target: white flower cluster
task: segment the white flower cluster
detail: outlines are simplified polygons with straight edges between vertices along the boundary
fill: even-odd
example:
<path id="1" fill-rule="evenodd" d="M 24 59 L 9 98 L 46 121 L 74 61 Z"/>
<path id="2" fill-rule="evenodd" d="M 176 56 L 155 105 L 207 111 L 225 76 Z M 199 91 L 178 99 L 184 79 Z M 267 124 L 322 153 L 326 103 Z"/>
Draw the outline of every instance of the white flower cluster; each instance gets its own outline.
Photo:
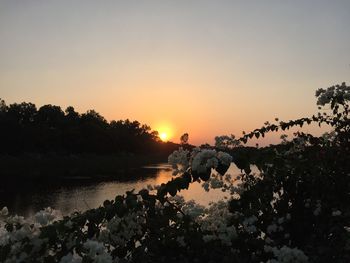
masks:
<path id="1" fill-rule="evenodd" d="M 111 243 L 114 245 L 125 245 L 129 241 L 134 239 L 138 234 L 138 236 L 142 235 L 142 227 L 145 222 L 145 218 L 142 210 L 135 212 L 130 212 L 121 218 L 117 216 L 113 218 L 107 223 L 104 225 L 104 229 L 101 231 L 100 240 L 107 243 Z"/>
<path id="2" fill-rule="evenodd" d="M 84 243 L 83 247 L 87 250 L 87 254 L 91 260 L 92 259 L 94 263 L 112 263 L 112 257 L 107 253 L 103 244 L 97 241 L 93 240 L 88 240 Z"/>
<path id="3" fill-rule="evenodd" d="M 228 209 L 227 202 L 221 201 L 211 204 L 205 211 L 205 216 L 200 220 L 201 226 L 201 230 L 206 234 L 202 237 L 205 242 L 209 242 L 215 240 L 221 241 L 222 244 L 228 246 L 232 245 L 232 241 L 237 237 L 237 233 L 235 228 L 233 225 L 229 226 L 228 223 L 229 219 L 232 215 Z"/>
<path id="4" fill-rule="evenodd" d="M 23 217 L 15 215 L 16 216 L 8 216 L 3 218 L 4 222 L 8 225 L 13 225 L 12 231 L 7 231 L 4 224 L 0 224 L 0 246 L 11 245 L 8 257 L 5 261 L 5 263 L 20 262 L 25 262 L 30 261 L 31 255 L 26 252 L 25 248 L 26 244 L 31 246 L 31 253 L 35 253 L 39 251 L 44 241 L 39 238 L 40 233 L 39 224 L 33 224 L 31 219 L 26 221 Z M 2 215 L 8 214 L 7 209 L 2 209 Z M 27 243 L 24 241 L 28 241 Z"/>
<path id="5" fill-rule="evenodd" d="M 264 247 L 265 252 L 272 252 L 274 255 L 275 259 L 270 260 L 266 263 L 306 263 L 308 262 L 308 258 L 304 253 L 303 251 L 296 248 L 292 248 L 285 246 L 279 249 L 275 247 L 265 246 L 265 249 Z"/>
<path id="6" fill-rule="evenodd" d="M 194 148 L 190 155 L 188 150 L 184 150 L 181 146 L 180 148 L 172 153 L 168 158 L 168 163 L 172 165 L 173 171 L 173 175 L 180 174 L 186 172 L 189 167 L 191 167 L 192 171 L 200 174 L 210 172 L 211 168 L 216 168 L 221 165 L 229 167 L 232 161 L 232 157 L 228 154 L 221 151 L 217 152 L 216 150 L 212 149 L 202 149 L 198 147 Z"/>
<path id="7" fill-rule="evenodd" d="M 278 231 L 279 229 L 277 224 L 271 224 L 267 226 L 266 231 L 268 234 L 271 234 Z"/>
<path id="8" fill-rule="evenodd" d="M 34 219 L 35 217 L 36 223 L 37 221 L 40 225 L 44 226 L 54 221 L 62 218 L 62 217 L 61 213 L 57 210 L 56 210 L 49 207 L 42 210 L 41 210 L 35 214 Z"/>
<path id="9" fill-rule="evenodd" d="M 0 246 L 11 245 L 9 253 L 6 259 L 5 263 L 20 262 L 29 262 L 37 252 L 41 250 L 43 245 L 47 240 L 40 237 L 41 231 L 41 227 L 50 225 L 61 216 L 59 211 L 49 208 L 37 212 L 33 217 L 26 218 L 19 216 L 9 216 L 7 208 L 3 208 L 0 212 L 0 216 L 3 222 L 0 222 Z M 143 211 L 131 212 L 122 218 L 116 217 L 107 222 L 102 226 L 99 240 L 88 240 L 83 244 L 84 252 L 91 262 L 102 263 L 109 263 L 113 262 L 111 255 L 107 252 L 103 242 L 113 245 L 124 245 L 128 242 L 135 239 L 135 235 L 143 235 L 142 228 L 145 222 Z M 73 250 L 59 260 L 60 263 L 80 263 L 84 260 L 77 254 L 73 248 L 76 244 L 76 238 L 72 233 L 67 238 L 66 248 Z M 13 225 L 13 229 L 9 232 L 5 227 L 9 225 Z M 64 225 L 70 228 L 73 222 L 69 221 Z M 50 255 L 50 249 L 42 256 L 44 257 Z M 43 261 L 43 258 L 37 258 L 38 261 Z M 28 251 L 28 244 L 32 250 Z"/>
<path id="10" fill-rule="evenodd" d="M 323 106 L 329 103 L 332 99 L 333 98 L 342 96 L 344 99 L 345 100 L 349 101 L 350 99 L 350 86 L 346 86 L 345 82 L 340 85 L 338 85 L 330 87 L 326 89 L 318 89 L 315 94 L 318 99 L 317 101 L 317 105 L 319 105 Z"/>
<path id="11" fill-rule="evenodd" d="M 71 254 L 73 253 L 69 253 L 65 256 L 63 256 L 59 262 L 60 263 L 80 263 L 82 262 L 82 258 L 79 256 Z"/>
<path id="12" fill-rule="evenodd" d="M 310 208 L 312 207 L 312 203 L 314 203 L 314 207 L 313 214 L 315 216 L 319 216 L 322 210 L 322 205 L 321 200 L 316 200 L 316 202 L 312 202 L 312 200 L 310 199 L 306 199 L 304 204 L 305 208 Z"/>
<path id="13" fill-rule="evenodd" d="M 111 256 L 106 250 L 103 244 L 95 240 L 88 240 L 83 244 L 83 248 L 85 249 L 86 256 L 95 263 L 111 263 L 114 261 L 113 260 Z M 77 254 L 68 253 L 67 255 L 62 257 L 59 263 L 80 263 L 82 262 L 82 258 Z"/>
<path id="14" fill-rule="evenodd" d="M 215 150 L 203 149 L 205 150 L 198 150 L 194 152 L 194 155 L 191 164 L 192 171 L 194 171 L 200 173 L 204 173 L 208 170 L 212 168 L 216 168 L 218 164 L 218 159 L 216 158 L 216 154 L 217 154 Z"/>
<path id="15" fill-rule="evenodd" d="M 172 201 L 179 205 L 184 213 L 191 216 L 191 218 L 200 223 L 202 232 L 204 233 L 203 239 L 205 242 L 216 241 L 220 241 L 224 245 L 231 245 L 233 239 L 237 238 L 237 233 L 235 227 L 228 225 L 229 220 L 232 215 L 229 211 L 227 202 L 223 201 L 212 203 L 207 207 L 198 204 L 193 200 L 187 201 L 185 202 L 182 196 L 177 195 L 168 199 Z M 179 245 L 182 246 L 184 245 L 182 237 L 181 236 L 178 240 Z"/>
<path id="16" fill-rule="evenodd" d="M 337 216 L 341 216 L 342 212 L 340 210 L 336 210 L 332 212 L 332 216 L 336 217 Z"/>
<path id="17" fill-rule="evenodd" d="M 217 153 L 217 157 L 223 165 L 230 166 L 231 162 L 232 162 L 232 158 L 231 155 L 228 154 L 224 152 L 220 151 Z"/>
<path id="18" fill-rule="evenodd" d="M 0 246 L 11 245 L 9 253 L 5 263 L 16 262 L 29 262 L 33 254 L 37 253 L 41 249 L 43 244 L 46 240 L 40 238 L 41 231 L 40 227 L 50 224 L 60 218 L 60 212 L 50 208 L 45 209 L 36 213 L 34 217 L 25 218 L 21 216 L 14 215 L 14 216 L 9 215 L 9 210 L 5 206 L 0 212 Z M 11 232 L 6 229 L 6 225 L 8 226 L 13 225 Z M 29 246 L 31 247 L 31 252 L 24 248 Z"/>
<path id="19" fill-rule="evenodd" d="M 245 190 L 244 185 L 241 180 L 241 176 L 237 176 L 233 178 L 232 177 L 228 172 L 225 176 L 221 176 L 217 174 L 215 174 L 208 180 L 202 183 L 202 186 L 206 192 L 210 191 L 210 189 L 216 189 L 220 188 L 222 192 L 226 192 L 230 194 L 232 198 L 239 198 L 240 196 L 244 191 Z"/>
<path id="20" fill-rule="evenodd" d="M 316 205 L 316 207 L 314 211 L 313 212 L 314 215 L 317 216 L 320 214 L 322 209 L 321 200 L 317 200 Z"/>
<path id="21" fill-rule="evenodd" d="M 227 189 L 222 187 L 224 187 L 224 182 L 220 177 L 215 175 L 208 180 L 203 183 L 202 186 L 204 189 L 204 190 L 208 192 L 211 189 L 216 189 L 221 188 L 226 190 Z"/>
<path id="22" fill-rule="evenodd" d="M 266 231 L 267 234 L 271 234 L 275 232 L 280 232 L 284 231 L 284 229 L 283 224 L 286 222 L 291 220 L 291 215 L 292 214 L 288 213 L 283 217 L 283 216 L 278 218 L 274 218 L 271 224 L 267 226 Z M 289 235 L 288 232 L 286 237 L 290 236 Z"/>
<path id="23" fill-rule="evenodd" d="M 191 218 L 196 220 L 204 216 L 205 212 L 206 211 L 204 206 L 197 204 L 194 200 L 190 200 L 185 202 L 184 198 L 181 196 L 177 195 L 171 198 L 170 199 L 170 200 L 175 201 L 176 204 L 180 206 L 183 212 L 191 217 Z"/>
<path id="24" fill-rule="evenodd" d="M 217 168 L 219 164 L 219 162 L 224 165 L 228 166 L 230 165 L 232 161 L 232 157 L 228 154 L 224 152 L 218 152 L 215 150 L 206 149 L 200 150 L 202 149 L 197 150 L 193 151 L 192 155 L 193 157 L 191 164 L 192 171 L 194 171 L 200 173 L 204 173 L 213 168 Z"/>
<path id="25" fill-rule="evenodd" d="M 8 208 L 7 207 L 3 207 L 0 211 L 0 218 L 3 217 L 7 216 L 8 214 Z"/>
<path id="26" fill-rule="evenodd" d="M 324 142 L 333 142 L 335 139 L 337 135 L 338 134 L 334 131 L 330 131 L 332 132 L 327 132 L 323 133 L 321 138 L 322 138 Z"/>
<path id="27" fill-rule="evenodd" d="M 187 169 L 189 165 L 189 159 L 188 161 L 189 156 L 189 152 L 188 150 L 184 150 L 181 146 L 179 149 L 179 150 L 174 151 L 168 158 L 168 163 L 171 164 L 174 171 L 173 170 L 173 175 L 176 175 L 180 173 L 184 173 Z"/>
<path id="28" fill-rule="evenodd" d="M 191 201 L 186 202 L 183 208 L 184 213 L 187 214 L 193 218 L 198 218 L 202 216 L 205 212 L 205 207 L 196 203 L 194 200 L 189 200 Z"/>
<path id="29" fill-rule="evenodd" d="M 256 226 L 255 225 L 255 224 L 258 220 L 258 218 L 254 215 L 244 219 L 242 223 L 243 224 L 243 228 L 246 232 L 251 233 L 255 233 L 257 230 Z"/>

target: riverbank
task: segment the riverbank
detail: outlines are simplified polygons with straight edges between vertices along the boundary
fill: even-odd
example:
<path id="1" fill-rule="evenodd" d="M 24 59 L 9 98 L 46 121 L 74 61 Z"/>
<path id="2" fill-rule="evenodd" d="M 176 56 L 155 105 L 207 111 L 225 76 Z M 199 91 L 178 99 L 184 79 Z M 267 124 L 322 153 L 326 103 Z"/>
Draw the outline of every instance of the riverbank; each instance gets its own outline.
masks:
<path id="1" fill-rule="evenodd" d="M 36 154 L 28 153 L 14 156 L 10 155 L 0 155 L 0 168 L 1 166 L 0 176 L 2 180 L 10 181 L 25 180 L 84 180 L 88 179 L 99 180 L 117 179 L 122 180 L 130 180 L 130 171 L 153 163 L 167 162 L 167 156 L 154 154 L 152 155 L 147 155 L 127 153 L 98 155 L 94 154 L 61 155 L 53 153 L 47 154 Z"/>

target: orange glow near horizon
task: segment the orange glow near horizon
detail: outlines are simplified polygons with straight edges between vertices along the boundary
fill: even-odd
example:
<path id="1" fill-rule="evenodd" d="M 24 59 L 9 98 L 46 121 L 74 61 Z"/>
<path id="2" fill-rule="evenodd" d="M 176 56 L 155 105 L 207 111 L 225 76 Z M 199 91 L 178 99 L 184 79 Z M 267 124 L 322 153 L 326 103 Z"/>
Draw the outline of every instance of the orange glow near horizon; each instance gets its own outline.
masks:
<path id="1" fill-rule="evenodd" d="M 168 137 L 166 133 L 164 132 L 163 132 L 159 134 L 159 136 L 162 141 L 166 141 Z"/>
<path id="2" fill-rule="evenodd" d="M 162 123 L 155 126 L 155 130 L 158 131 L 160 139 L 165 142 L 165 141 L 174 140 L 173 135 L 174 137 L 174 130 L 170 124 L 166 123 Z"/>
<path id="3" fill-rule="evenodd" d="M 138 1 L 110 1 L 106 4 L 99 1 L 78 1 L 67 4 L 63 1 L 30 1 L 26 4 L 19 4 L 15 1 L 0 1 L 0 97 L 5 100 L 7 105 L 24 101 L 36 104 L 37 108 L 47 104 L 62 106 L 62 110 L 71 105 L 81 114 L 92 108 L 109 121 L 127 119 L 146 124 L 159 133 L 160 139 L 178 143 L 182 134 L 189 133 L 189 144 L 198 146 L 206 143 L 215 144 L 215 136 L 235 134 L 239 138 L 243 131 L 249 132 L 276 118 L 285 121 L 311 116 L 317 113 L 315 90 L 343 82 L 350 83 L 349 58 L 345 54 L 350 54 L 350 33 L 348 29 L 350 1 L 335 4 L 325 0 L 311 14 L 306 12 L 313 6 L 307 1 L 291 1 L 287 4 L 282 1 L 257 1 L 253 4 L 246 1 L 223 1 L 219 4 L 214 1 Z M 279 134 L 275 133 L 256 140 L 261 146 L 279 142 Z M 310 133 L 323 132 L 324 128 L 303 126 Z M 255 145 L 254 139 L 249 144 Z"/>

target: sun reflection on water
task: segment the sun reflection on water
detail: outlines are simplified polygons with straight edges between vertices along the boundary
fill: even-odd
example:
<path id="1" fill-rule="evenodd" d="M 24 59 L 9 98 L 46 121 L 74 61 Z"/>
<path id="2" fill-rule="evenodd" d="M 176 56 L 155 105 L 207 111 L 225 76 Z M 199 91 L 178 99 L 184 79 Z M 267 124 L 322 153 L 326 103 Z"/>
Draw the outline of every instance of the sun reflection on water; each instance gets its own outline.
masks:
<path id="1" fill-rule="evenodd" d="M 62 186 L 52 190 L 45 189 L 43 190 L 37 190 L 33 193 L 25 193 L 20 191 L 17 193 L 12 193 L 12 204 L 9 205 L 10 210 L 18 214 L 28 216 L 41 209 L 49 206 L 55 209 L 59 209 L 64 214 L 68 214 L 75 211 L 83 211 L 92 208 L 98 207 L 106 200 L 114 200 L 117 195 L 123 195 L 127 191 L 133 190 L 136 192 L 150 185 L 159 185 L 167 182 L 173 178 L 171 167 L 167 164 L 158 164 L 150 166 L 146 166 L 140 172 L 145 175 L 138 179 L 125 182 L 117 181 L 113 181 L 87 185 L 67 186 Z M 229 197 L 228 193 L 224 193 L 219 189 L 213 189 L 207 192 L 202 188 L 201 183 L 195 182 L 190 185 L 189 190 L 182 190 L 179 194 L 183 196 L 186 200 L 194 199 L 198 204 L 207 205 L 213 201 L 217 201 L 225 197 Z M 231 165 L 228 171 L 231 175 L 236 176 L 240 174 L 240 170 L 235 165 Z"/>

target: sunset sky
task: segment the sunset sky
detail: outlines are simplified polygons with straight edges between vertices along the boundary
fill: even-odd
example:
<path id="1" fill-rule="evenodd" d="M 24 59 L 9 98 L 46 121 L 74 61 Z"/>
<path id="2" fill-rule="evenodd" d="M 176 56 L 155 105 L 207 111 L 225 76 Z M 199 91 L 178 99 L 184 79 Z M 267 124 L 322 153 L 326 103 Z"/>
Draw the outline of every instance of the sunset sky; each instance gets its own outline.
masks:
<path id="1" fill-rule="evenodd" d="M 317 111 L 314 94 L 317 88 L 324 88 L 344 81 L 350 84 L 350 1 L 204 1 L 62 1 L 28 1 L 0 0 L 0 97 L 8 103 L 27 101 L 37 105 L 50 104 L 60 105 L 63 109 L 71 104 L 79 112 L 94 109 L 109 120 L 127 118 L 148 124 L 153 128 L 168 133 L 169 139 L 177 141 L 182 133 L 188 132 L 192 144 L 212 143 L 214 136 L 233 133 L 240 136 L 242 130 L 249 131 L 276 117 L 286 120 L 311 115 Z"/>

